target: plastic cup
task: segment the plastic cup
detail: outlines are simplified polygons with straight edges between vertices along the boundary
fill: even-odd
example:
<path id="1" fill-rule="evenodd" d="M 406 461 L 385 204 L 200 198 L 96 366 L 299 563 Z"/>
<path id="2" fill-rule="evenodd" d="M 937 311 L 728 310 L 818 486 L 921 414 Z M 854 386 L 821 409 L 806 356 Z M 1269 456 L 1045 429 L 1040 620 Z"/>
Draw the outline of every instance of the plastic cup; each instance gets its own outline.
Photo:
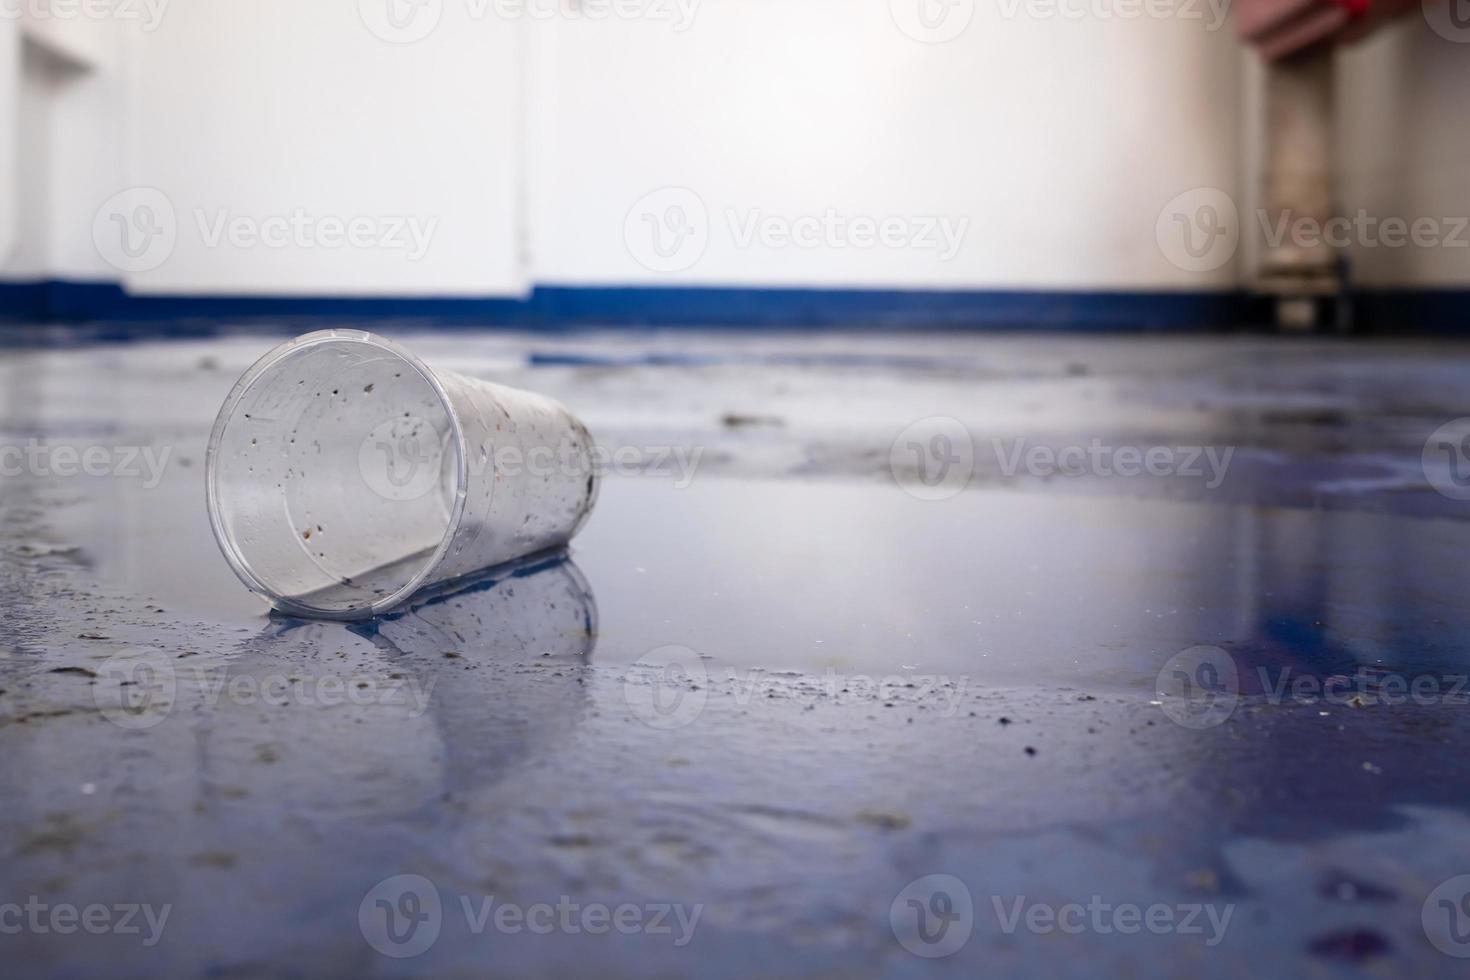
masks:
<path id="1" fill-rule="evenodd" d="M 305 335 L 273 349 L 246 372 L 227 398 L 213 428 L 206 459 L 208 506 L 213 532 L 227 560 L 246 586 L 289 614 L 330 619 L 363 619 L 389 611 L 423 589 L 451 582 L 473 572 L 566 545 L 586 521 L 596 499 L 598 484 L 590 433 L 567 409 L 549 398 L 449 372 L 435 371 L 397 344 L 364 331 L 326 330 Z"/>

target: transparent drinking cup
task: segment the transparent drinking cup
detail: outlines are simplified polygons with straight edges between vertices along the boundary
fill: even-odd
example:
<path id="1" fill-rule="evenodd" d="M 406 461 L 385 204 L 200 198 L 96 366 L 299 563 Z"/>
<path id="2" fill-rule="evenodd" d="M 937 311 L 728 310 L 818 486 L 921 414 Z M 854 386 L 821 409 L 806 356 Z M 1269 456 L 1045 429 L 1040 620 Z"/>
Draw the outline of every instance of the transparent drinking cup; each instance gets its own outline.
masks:
<path id="1" fill-rule="evenodd" d="M 246 372 L 227 398 L 213 428 L 206 459 L 208 507 L 213 530 L 224 555 L 242 581 L 284 613 L 328 619 L 363 619 L 391 610 L 417 593 L 495 565 L 564 547 L 583 526 L 597 498 L 598 482 L 591 437 L 582 422 L 551 398 L 432 368 L 392 341 L 362 331 L 328 330 L 307 334 L 273 349 Z"/>

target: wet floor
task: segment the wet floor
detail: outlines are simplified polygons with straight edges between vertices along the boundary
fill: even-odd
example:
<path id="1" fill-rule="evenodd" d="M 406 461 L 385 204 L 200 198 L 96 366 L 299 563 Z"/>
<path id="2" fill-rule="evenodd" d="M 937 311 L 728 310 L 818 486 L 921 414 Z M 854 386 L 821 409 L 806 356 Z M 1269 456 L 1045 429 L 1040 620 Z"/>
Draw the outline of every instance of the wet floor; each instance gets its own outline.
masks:
<path id="1" fill-rule="evenodd" d="M 1470 537 L 1455 420 L 1470 413 L 1470 348 L 1414 345 L 933 337 L 472 336 L 402 331 L 377 325 L 433 364 L 556 395 L 586 420 L 610 461 L 597 511 L 570 553 L 495 571 L 380 622 L 353 625 L 270 618 L 219 557 L 203 507 L 203 449 L 214 412 L 236 377 L 275 340 L 250 334 L 184 342 L 15 347 L 0 359 L 0 443 L 31 454 L 0 477 L 0 782 L 0 951 L 14 976 L 752 976 L 1017 976 L 1460 975 L 1469 947 L 1470 783 L 1464 758 L 1470 649 L 1464 561 Z M 70 476 L 64 446 L 98 465 Z"/>

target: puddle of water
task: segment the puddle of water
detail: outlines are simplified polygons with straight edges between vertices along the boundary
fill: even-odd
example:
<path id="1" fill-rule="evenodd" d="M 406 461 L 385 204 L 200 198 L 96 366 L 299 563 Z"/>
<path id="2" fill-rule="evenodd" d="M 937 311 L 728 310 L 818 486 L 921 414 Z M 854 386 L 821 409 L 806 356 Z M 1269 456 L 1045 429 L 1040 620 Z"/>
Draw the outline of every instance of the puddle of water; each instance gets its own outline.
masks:
<path id="1" fill-rule="evenodd" d="M 1143 501 L 1124 497 L 975 492 L 940 502 L 917 501 L 893 486 L 825 481 L 698 479 L 684 489 L 657 478 L 609 478 L 595 515 L 573 549 L 602 610 L 599 662 L 628 663 L 668 644 L 686 646 L 731 670 L 942 675 L 986 684 L 1141 691 L 1170 656 L 1201 643 L 1229 649 L 1248 674 L 1257 665 L 1326 677 L 1365 668 L 1411 672 L 1465 667 L 1470 660 L 1470 612 L 1459 589 L 1470 524 L 1385 515 Z M 259 623 L 265 608 L 240 586 L 217 551 L 204 514 L 197 469 L 174 469 L 157 489 L 97 482 L 62 506 L 44 494 L 38 499 L 61 542 L 85 541 L 85 557 L 100 578 L 159 605 L 176 617 L 242 627 Z"/>

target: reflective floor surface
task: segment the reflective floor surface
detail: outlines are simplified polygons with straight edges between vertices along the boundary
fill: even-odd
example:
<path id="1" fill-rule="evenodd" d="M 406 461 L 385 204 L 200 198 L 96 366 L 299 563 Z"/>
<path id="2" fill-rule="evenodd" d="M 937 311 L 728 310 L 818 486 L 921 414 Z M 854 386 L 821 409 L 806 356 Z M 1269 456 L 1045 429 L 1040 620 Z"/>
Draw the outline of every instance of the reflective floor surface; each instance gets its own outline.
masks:
<path id="1" fill-rule="evenodd" d="M 474 336 L 354 323 L 392 336 L 435 365 L 556 395 L 587 421 L 608 459 L 600 503 L 572 551 L 489 573 L 371 624 L 314 623 L 268 616 L 219 557 L 203 506 L 203 449 L 214 413 L 234 379 L 277 338 L 249 333 L 170 343 L 43 344 L 0 352 L 0 722 L 0 958 L 12 977 L 1144 976 L 1462 976 L 1470 949 L 1470 631 L 1470 475 L 1470 347 L 1187 339 L 668 335 Z"/>

